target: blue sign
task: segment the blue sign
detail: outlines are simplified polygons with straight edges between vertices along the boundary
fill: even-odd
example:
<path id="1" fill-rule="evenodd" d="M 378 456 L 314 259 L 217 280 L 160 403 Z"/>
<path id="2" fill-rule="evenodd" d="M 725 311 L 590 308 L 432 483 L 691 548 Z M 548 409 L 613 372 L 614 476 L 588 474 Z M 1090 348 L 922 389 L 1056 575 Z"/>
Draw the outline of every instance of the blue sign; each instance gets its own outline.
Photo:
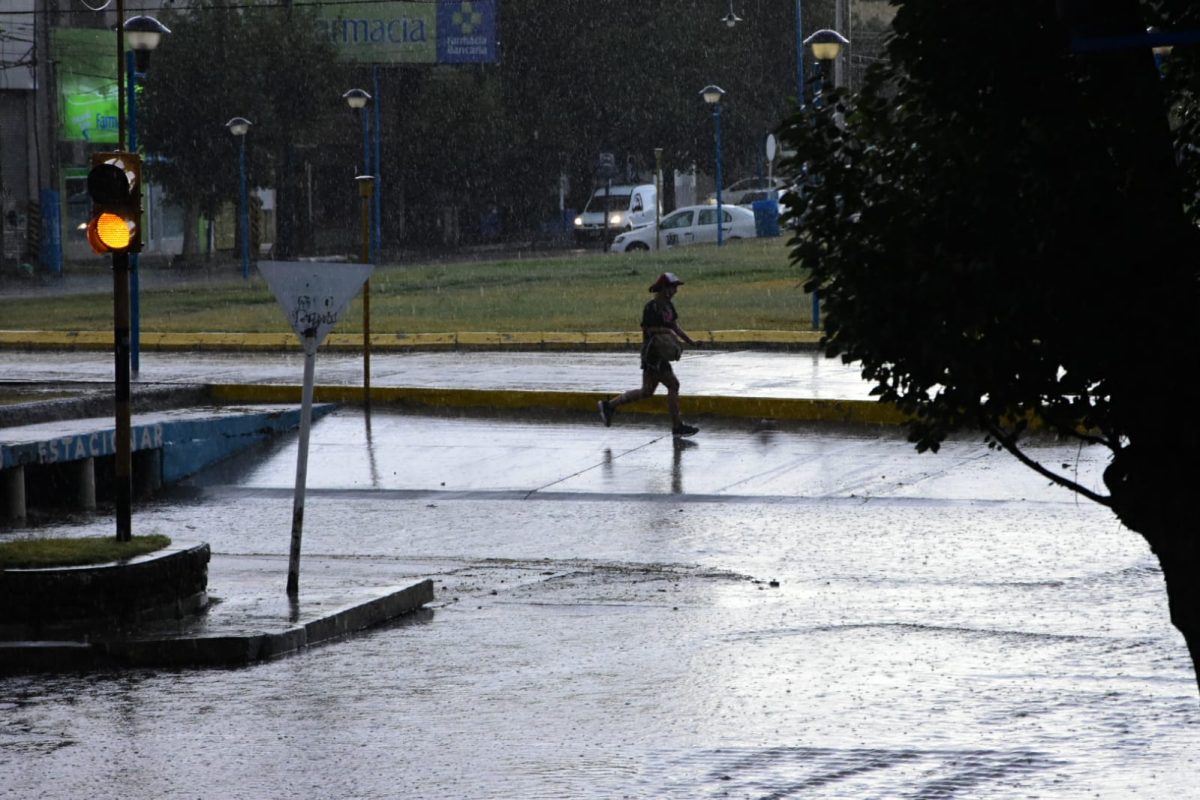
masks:
<path id="1" fill-rule="evenodd" d="M 42 268 L 51 275 L 61 275 L 63 267 L 62 228 L 59 197 L 59 191 L 44 189 L 40 193 L 40 207 L 42 215 L 41 239 L 39 257 Z"/>
<path id="2" fill-rule="evenodd" d="M 496 6 L 494 0 L 474 0 L 470 2 L 448 2 L 444 0 L 438 4 L 437 39 L 437 62 L 442 63 L 493 63 L 497 60 L 496 47 Z"/>

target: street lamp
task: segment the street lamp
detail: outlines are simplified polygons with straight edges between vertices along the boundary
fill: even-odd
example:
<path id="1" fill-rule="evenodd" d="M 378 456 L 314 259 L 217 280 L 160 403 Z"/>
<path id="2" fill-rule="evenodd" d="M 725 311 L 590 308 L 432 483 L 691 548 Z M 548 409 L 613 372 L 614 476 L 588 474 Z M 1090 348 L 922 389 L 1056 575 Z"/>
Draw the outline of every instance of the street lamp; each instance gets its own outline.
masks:
<path id="1" fill-rule="evenodd" d="M 727 27 L 732 28 L 742 21 L 742 18 L 738 17 L 734 11 L 732 0 L 730 0 L 729 9 L 728 13 L 721 19 Z"/>
<path id="2" fill-rule="evenodd" d="M 716 184 L 717 216 L 717 246 L 723 246 L 723 217 L 722 194 L 721 146 L 720 125 L 720 117 L 721 101 L 725 91 L 715 85 L 708 85 L 700 92 L 705 103 L 711 105 L 713 110 L 716 168 L 715 172 Z"/>
<path id="3" fill-rule="evenodd" d="M 839 55 L 843 47 L 849 44 L 849 40 L 836 31 L 828 29 L 822 29 L 815 32 L 803 41 L 811 48 L 813 56 L 821 64 L 821 91 L 814 95 L 813 106 L 819 107 L 818 99 L 824 94 L 825 90 L 830 84 L 830 70 L 833 62 Z M 819 291 L 814 289 L 812 296 L 812 329 L 820 329 L 820 306 Z"/>
<path id="4" fill-rule="evenodd" d="M 124 24 L 125 40 L 129 49 L 134 51 L 137 56 L 136 68 L 140 72 L 145 70 L 147 66 L 150 52 L 157 48 L 163 36 L 172 32 L 154 17 L 140 15 L 129 18 Z"/>
<path id="5" fill-rule="evenodd" d="M 242 276 L 244 280 L 248 279 L 249 269 L 249 213 L 247 191 L 245 143 L 245 137 L 252 123 L 247 119 L 240 117 L 234 117 L 225 124 L 230 133 L 239 140 L 239 171 L 240 229 L 242 268 Z"/>
<path id="6" fill-rule="evenodd" d="M 363 89 L 354 88 L 341 95 L 351 109 L 359 112 L 362 120 L 363 144 L 363 156 L 364 160 L 362 174 L 375 176 L 378 184 L 378 170 L 372 170 L 371 143 L 369 117 L 366 107 L 373 100 L 372 95 Z M 378 233 L 379 217 L 377 210 L 371 221 L 372 225 L 370 240 L 372 252 L 371 262 L 374 262 L 377 253 L 379 237 Z M 377 142 L 379 132 L 376 128 L 375 135 Z M 378 158 L 378 146 L 375 152 Z"/>
<path id="7" fill-rule="evenodd" d="M 832 88 L 830 71 L 833 63 L 839 56 L 843 47 L 851 43 L 842 34 L 830 29 L 822 29 L 817 31 L 804 40 L 804 44 L 810 47 L 814 58 L 820 63 L 822 75 L 821 82 L 821 93 L 823 94 L 826 88 Z"/>
<path id="8" fill-rule="evenodd" d="M 125 56 L 127 79 L 126 91 L 128 111 L 127 116 L 129 150 L 135 154 L 138 150 L 136 99 L 136 85 L 138 77 L 142 77 L 148 68 L 151 51 L 157 48 L 163 37 L 171 31 L 154 17 L 140 15 L 131 17 L 122 24 L 124 41 L 128 48 Z M 130 326 L 130 364 L 132 373 L 136 375 L 140 368 L 140 300 L 139 257 L 137 253 L 132 253 L 129 258 Z"/>
<path id="9" fill-rule="evenodd" d="M 1166 59 L 1171 53 L 1174 47 L 1169 41 L 1152 45 L 1151 50 L 1156 68 L 1161 72 Z M 1156 37 L 1161 33 L 1158 28 L 1151 26 L 1146 29 L 1147 36 Z"/>
<path id="10" fill-rule="evenodd" d="M 368 130 L 367 104 L 372 99 L 370 94 L 363 89 L 354 88 L 341 95 L 351 109 L 359 112 L 362 118 L 364 167 L 360 175 L 356 177 L 363 206 L 364 217 L 363 221 L 366 247 L 362 254 L 362 262 L 372 264 L 370 249 L 376 240 L 372 235 L 370 215 L 371 201 L 377 190 L 375 177 L 371 174 L 370 144 Z M 370 283 L 369 278 L 364 283 L 362 295 L 363 299 L 363 366 L 365 407 L 370 410 Z"/>

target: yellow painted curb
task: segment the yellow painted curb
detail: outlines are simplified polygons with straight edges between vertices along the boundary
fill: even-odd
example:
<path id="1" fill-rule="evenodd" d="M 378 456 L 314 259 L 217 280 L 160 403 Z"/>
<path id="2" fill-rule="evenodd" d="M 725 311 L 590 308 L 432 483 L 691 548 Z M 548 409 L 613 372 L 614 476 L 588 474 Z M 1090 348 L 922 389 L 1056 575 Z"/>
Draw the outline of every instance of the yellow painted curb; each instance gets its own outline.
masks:
<path id="1" fill-rule="evenodd" d="M 873 401 L 715 396 L 683 396 L 680 400 L 683 414 L 750 419 L 827 422 L 872 425 L 902 425 L 909 419 L 892 406 Z M 371 402 L 378 405 L 412 405 L 434 408 L 475 408 L 495 410 L 541 409 L 593 413 L 599 400 L 609 397 L 608 393 L 411 387 L 372 387 Z M 301 387 L 296 385 L 214 384 L 207 389 L 215 401 L 227 403 L 292 403 L 301 401 Z M 314 401 L 362 405 L 364 394 L 361 386 L 317 385 L 314 389 Z M 667 410 L 664 395 L 622 407 L 622 413 L 665 414 Z"/>

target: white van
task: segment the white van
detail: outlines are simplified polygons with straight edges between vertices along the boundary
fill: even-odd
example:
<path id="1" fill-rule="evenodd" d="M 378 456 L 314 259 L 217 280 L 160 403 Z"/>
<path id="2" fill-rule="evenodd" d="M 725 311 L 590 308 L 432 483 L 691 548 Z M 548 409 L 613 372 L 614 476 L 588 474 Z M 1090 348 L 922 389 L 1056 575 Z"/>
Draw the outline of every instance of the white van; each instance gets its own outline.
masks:
<path id="1" fill-rule="evenodd" d="M 653 184 L 638 185 L 615 185 L 596 189 L 583 211 L 574 221 L 574 235 L 577 243 L 603 240 L 606 231 L 605 220 L 606 213 L 608 218 L 607 233 L 610 238 L 623 231 L 654 222 L 656 209 L 656 190 Z"/>

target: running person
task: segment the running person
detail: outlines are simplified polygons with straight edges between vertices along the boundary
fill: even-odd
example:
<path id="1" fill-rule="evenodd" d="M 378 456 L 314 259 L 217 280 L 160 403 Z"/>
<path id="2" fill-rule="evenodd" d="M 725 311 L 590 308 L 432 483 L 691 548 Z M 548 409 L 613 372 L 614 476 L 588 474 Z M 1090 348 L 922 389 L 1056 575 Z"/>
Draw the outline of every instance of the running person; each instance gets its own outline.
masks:
<path id="1" fill-rule="evenodd" d="M 642 386 L 625 392 L 608 400 L 601 400 L 598 404 L 600 416 L 605 426 L 610 426 L 616 408 L 625 404 L 652 397 L 660 383 L 667 388 L 668 407 L 672 424 L 672 432 L 675 437 L 689 436 L 698 432 L 698 428 L 682 422 L 679 406 L 679 382 L 668 359 L 659 354 L 653 346 L 655 336 L 667 336 L 677 343 L 679 339 L 690 345 L 696 344 L 678 325 L 678 315 L 672 301 L 683 282 L 674 273 L 666 272 L 661 274 L 649 290 L 656 295 L 644 307 L 642 318 L 643 344 L 641 351 Z"/>

